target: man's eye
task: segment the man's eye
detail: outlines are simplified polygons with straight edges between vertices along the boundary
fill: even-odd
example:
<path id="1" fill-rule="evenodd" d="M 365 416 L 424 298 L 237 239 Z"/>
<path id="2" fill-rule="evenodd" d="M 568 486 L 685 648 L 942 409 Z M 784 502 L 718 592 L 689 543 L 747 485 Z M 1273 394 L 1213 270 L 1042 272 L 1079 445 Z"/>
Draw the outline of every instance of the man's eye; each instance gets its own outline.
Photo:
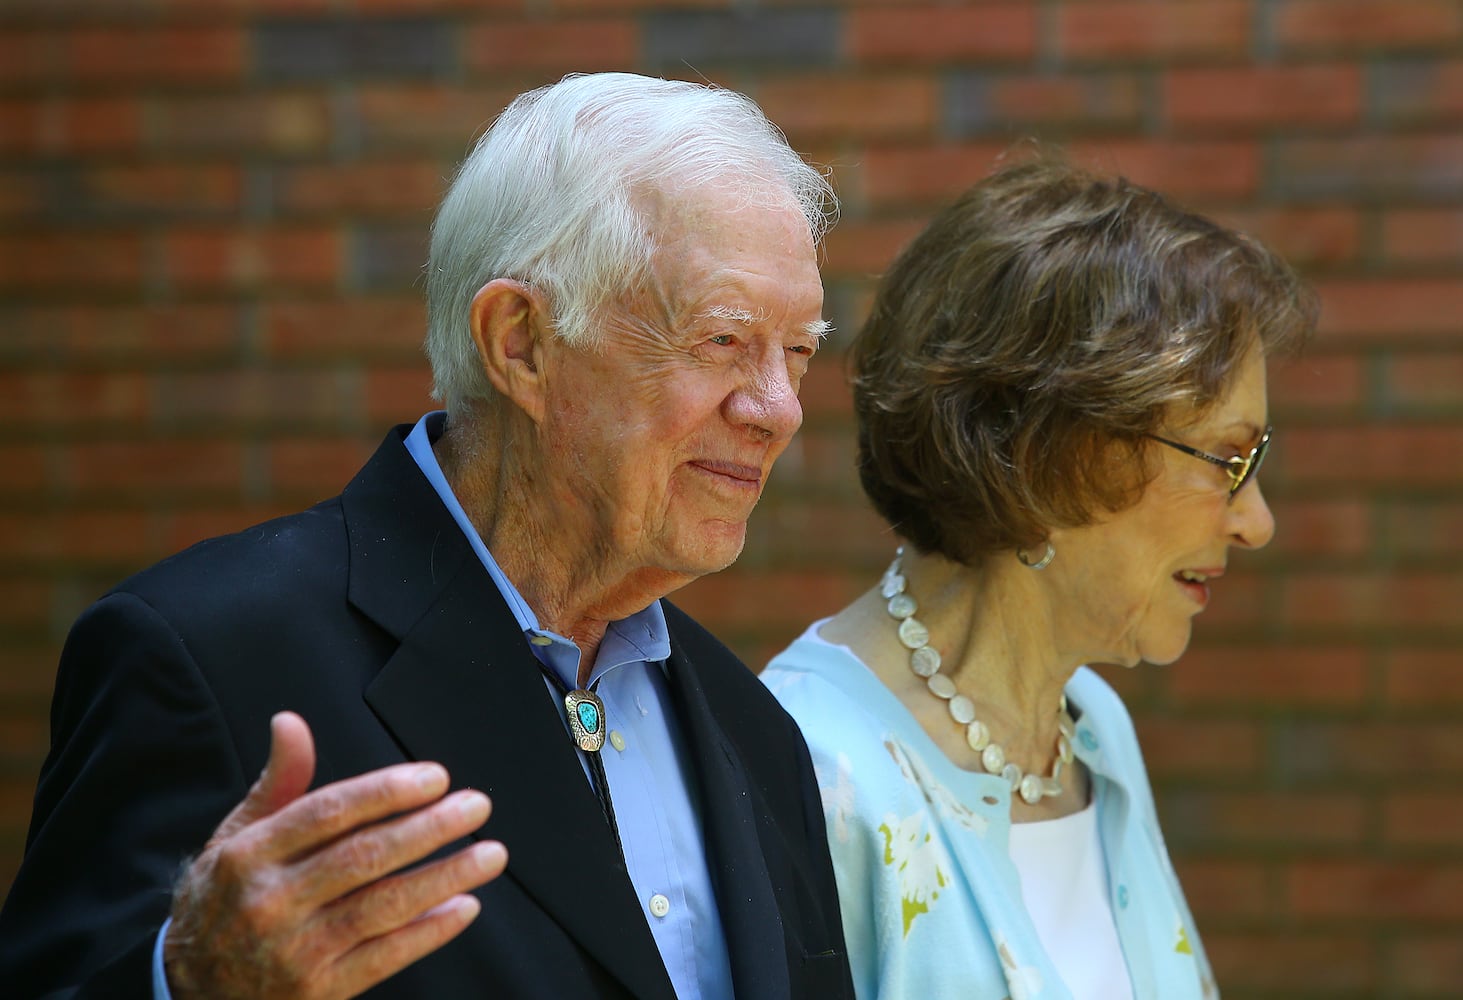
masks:
<path id="1" fill-rule="evenodd" d="M 712 336 L 708 341 L 719 346 L 727 346 L 733 343 L 734 339 L 733 335 L 726 334 Z"/>
<path id="2" fill-rule="evenodd" d="M 810 356 L 814 354 L 814 349 L 805 345 L 790 345 L 788 350 L 801 355 Z"/>

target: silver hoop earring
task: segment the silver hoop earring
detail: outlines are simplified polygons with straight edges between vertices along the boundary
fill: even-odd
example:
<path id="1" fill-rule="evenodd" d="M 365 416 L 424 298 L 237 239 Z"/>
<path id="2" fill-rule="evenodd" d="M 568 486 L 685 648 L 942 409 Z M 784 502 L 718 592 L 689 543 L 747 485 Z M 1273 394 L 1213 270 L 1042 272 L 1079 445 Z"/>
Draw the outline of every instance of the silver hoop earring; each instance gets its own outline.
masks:
<path id="1" fill-rule="evenodd" d="M 1047 540 L 1045 553 L 1039 561 L 1031 562 L 1023 550 L 1018 549 L 1016 553 L 1019 561 L 1025 566 L 1036 571 L 1044 570 L 1052 561 L 1056 555 L 1055 550 L 1051 542 Z"/>

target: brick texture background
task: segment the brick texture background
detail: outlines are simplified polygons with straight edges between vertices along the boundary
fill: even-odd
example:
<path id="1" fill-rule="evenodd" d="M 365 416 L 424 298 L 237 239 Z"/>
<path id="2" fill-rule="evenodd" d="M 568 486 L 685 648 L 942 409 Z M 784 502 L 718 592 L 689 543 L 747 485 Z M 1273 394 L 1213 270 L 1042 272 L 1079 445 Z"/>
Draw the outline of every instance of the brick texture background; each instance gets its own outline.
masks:
<path id="1" fill-rule="evenodd" d="M 1463 377 L 1463 0 L 986 0 L 968 3 L 868 0 L 0 0 L 0 889 L 19 858 L 35 775 L 47 745 L 47 705 L 59 643 L 78 610 L 126 573 L 192 542 L 334 494 L 387 428 L 428 408 L 419 278 L 430 214 L 454 162 L 511 95 L 576 70 L 622 69 L 711 80 L 752 93 L 804 154 L 832 165 L 846 215 L 827 243 L 828 314 L 846 332 L 858 327 L 874 277 L 926 218 L 1024 135 L 1067 144 L 1079 160 L 1128 174 L 1272 241 L 1316 283 L 1325 303 L 1321 334 L 1309 357 L 1272 374 L 1277 445 L 1264 479 L 1281 527 L 1270 549 L 1235 561 L 1183 662 L 1111 675 L 1138 718 L 1171 845 L 1228 997 L 1457 997 L 1463 978 Z M 755 664 L 870 584 L 890 556 L 891 539 L 861 501 L 852 472 L 849 408 L 836 341 L 805 386 L 806 427 L 780 464 L 737 567 L 682 591 L 681 601 Z"/>

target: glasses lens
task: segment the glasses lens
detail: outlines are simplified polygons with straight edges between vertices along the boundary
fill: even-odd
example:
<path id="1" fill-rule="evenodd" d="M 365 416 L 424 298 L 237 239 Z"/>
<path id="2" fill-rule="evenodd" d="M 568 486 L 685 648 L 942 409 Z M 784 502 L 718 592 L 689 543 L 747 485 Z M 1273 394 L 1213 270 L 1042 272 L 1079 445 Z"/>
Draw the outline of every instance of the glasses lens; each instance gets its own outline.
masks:
<path id="1" fill-rule="evenodd" d="M 1267 454 L 1271 436 L 1271 428 L 1267 427 L 1256 446 L 1247 457 L 1231 466 L 1233 481 L 1230 493 L 1230 499 L 1247 483 L 1256 476 Z"/>

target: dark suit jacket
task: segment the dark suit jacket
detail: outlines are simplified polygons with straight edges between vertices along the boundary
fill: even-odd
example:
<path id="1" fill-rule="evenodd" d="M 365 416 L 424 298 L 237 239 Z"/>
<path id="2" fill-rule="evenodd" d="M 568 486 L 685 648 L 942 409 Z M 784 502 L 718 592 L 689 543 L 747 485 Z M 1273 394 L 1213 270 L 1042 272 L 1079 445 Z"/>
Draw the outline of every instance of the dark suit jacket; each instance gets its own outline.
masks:
<path id="1" fill-rule="evenodd" d="M 637 997 L 671 1000 L 673 992 L 614 840 L 516 622 L 481 564 L 402 444 L 400 426 L 340 496 L 308 511 L 200 544 L 137 575 L 105 596 L 76 622 L 63 653 L 52 712 L 52 747 L 42 772 L 24 861 L 0 919 L 0 991 L 12 996 L 143 997 L 150 995 L 150 954 L 180 866 L 245 794 L 268 758 L 268 718 L 285 707 L 303 714 L 314 734 L 319 758 L 316 785 L 406 760 L 439 760 L 454 783 L 487 791 L 495 808 L 481 835 L 503 840 L 511 854 L 507 874 L 479 890 L 483 912 L 460 938 L 370 992 L 379 997 Z M 819 797 L 806 748 L 795 726 L 745 666 L 690 618 L 666 604 L 672 651 L 667 673 L 699 788 L 708 855 L 738 996 L 747 1000 L 852 997 Z"/>

